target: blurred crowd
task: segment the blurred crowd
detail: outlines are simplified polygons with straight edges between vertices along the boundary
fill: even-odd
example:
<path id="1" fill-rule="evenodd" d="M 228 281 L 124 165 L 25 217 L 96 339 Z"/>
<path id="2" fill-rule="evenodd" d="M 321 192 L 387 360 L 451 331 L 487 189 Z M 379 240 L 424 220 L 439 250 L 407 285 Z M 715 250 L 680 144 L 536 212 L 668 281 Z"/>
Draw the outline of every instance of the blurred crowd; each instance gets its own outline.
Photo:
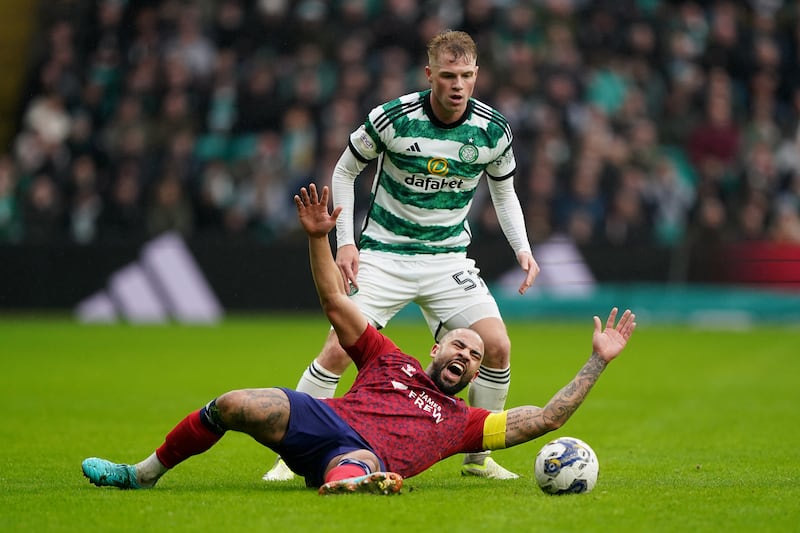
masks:
<path id="1" fill-rule="evenodd" d="M 326 184 L 349 135 L 374 105 L 424 87 L 425 42 L 446 27 L 468 31 L 478 43 L 480 72 L 476 97 L 498 108 L 512 124 L 519 167 L 516 184 L 534 246 L 559 233 L 579 244 L 685 246 L 753 240 L 800 242 L 800 1 L 534 0 L 99 0 L 46 2 L 21 106 L 19 129 L 0 159 L 0 243 L 127 242 L 175 229 L 187 237 L 266 241 L 294 234 L 293 193 L 310 179 Z M 501 234 L 485 192 L 476 201 L 471 222 L 477 238 Z M 361 204 L 368 201 L 369 179 L 361 182 Z"/>

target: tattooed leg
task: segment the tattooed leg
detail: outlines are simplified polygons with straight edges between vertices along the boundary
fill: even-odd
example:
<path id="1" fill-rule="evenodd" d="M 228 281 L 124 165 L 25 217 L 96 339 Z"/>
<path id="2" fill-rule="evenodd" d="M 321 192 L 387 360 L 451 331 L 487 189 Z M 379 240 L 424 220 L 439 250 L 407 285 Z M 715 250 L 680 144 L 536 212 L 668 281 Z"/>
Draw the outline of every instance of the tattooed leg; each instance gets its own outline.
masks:
<path id="1" fill-rule="evenodd" d="M 250 389 L 234 391 L 224 394 L 217 399 L 216 404 L 223 422 L 228 429 L 245 433 L 251 436 L 258 442 L 266 446 L 278 444 L 284 436 L 287 428 L 290 410 L 290 404 L 287 396 L 284 391 L 276 388 L 265 389 Z"/>

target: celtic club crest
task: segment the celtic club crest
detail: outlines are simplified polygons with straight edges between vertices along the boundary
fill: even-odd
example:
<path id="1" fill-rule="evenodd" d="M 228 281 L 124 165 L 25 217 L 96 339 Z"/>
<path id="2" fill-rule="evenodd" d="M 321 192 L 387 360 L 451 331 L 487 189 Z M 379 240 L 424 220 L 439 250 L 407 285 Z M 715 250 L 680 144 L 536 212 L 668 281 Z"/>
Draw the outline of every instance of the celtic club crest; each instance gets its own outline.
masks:
<path id="1" fill-rule="evenodd" d="M 467 144 L 462 146 L 459 150 L 459 157 L 463 162 L 468 163 L 472 163 L 477 160 L 478 156 L 478 150 L 476 146 L 472 144 Z"/>

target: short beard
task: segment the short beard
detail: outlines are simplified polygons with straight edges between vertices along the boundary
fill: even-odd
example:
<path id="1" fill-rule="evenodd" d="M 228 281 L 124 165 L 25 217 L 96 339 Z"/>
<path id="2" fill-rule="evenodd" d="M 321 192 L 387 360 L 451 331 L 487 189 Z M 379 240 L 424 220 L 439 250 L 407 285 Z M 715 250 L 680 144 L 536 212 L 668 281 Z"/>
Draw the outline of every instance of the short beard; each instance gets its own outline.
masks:
<path id="1" fill-rule="evenodd" d="M 460 380 L 456 384 L 450 385 L 447 384 L 442 381 L 441 375 L 442 367 L 434 366 L 431 371 L 430 377 L 441 391 L 450 396 L 454 396 L 465 388 L 468 384 Z"/>

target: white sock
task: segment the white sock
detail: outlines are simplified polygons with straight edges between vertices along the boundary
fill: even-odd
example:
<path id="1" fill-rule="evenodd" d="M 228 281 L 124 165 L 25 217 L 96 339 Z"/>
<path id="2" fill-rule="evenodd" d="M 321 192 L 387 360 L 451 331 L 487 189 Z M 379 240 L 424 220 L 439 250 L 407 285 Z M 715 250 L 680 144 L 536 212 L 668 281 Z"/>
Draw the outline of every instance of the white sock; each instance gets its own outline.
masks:
<path id="1" fill-rule="evenodd" d="M 137 476 L 137 482 L 143 487 L 152 487 L 164 473 L 165 473 L 169 470 L 159 461 L 155 452 L 148 457 L 135 465 Z"/>
<path id="2" fill-rule="evenodd" d="M 510 367 L 503 369 L 495 369 L 486 367 L 482 365 L 477 377 L 470 385 L 468 396 L 470 406 L 483 408 L 493 412 L 501 412 L 504 408 L 510 384 Z"/>
<path id="3" fill-rule="evenodd" d="M 296 388 L 297 392 L 303 392 L 317 398 L 330 398 L 334 397 L 336 389 L 340 380 L 341 376 L 333 373 L 324 368 L 315 360 L 305 370 L 300 379 Z"/>
<path id="4" fill-rule="evenodd" d="M 510 382 L 510 367 L 502 370 L 489 368 L 482 365 L 477 377 L 470 385 L 468 396 L 470 405 L 474 407 L 480 407 L 493 412 L 501 412 L 504 408 Z M 489 451 L 466 454 L 464 463 L 481 463 L 490 453 Z"/>

